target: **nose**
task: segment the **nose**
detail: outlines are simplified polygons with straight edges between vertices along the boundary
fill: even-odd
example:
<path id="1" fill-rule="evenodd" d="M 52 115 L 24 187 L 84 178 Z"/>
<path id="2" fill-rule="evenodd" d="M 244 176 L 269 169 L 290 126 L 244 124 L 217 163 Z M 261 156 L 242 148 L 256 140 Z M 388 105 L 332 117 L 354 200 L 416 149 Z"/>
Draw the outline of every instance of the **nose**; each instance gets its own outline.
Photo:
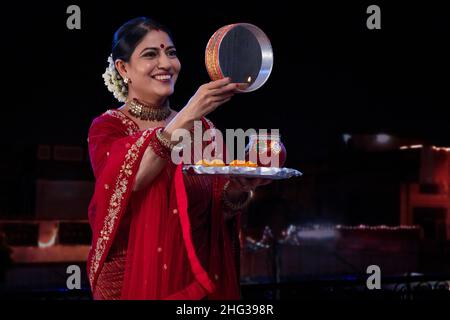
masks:
<path id="1" fill-rule="evenodd" d="M 159 55 L 158 64 L 158 68 L 161 69 L 167 70 L 171 68 L 171 61 L 168 56 L 164 53 L 163 53 Z"/>

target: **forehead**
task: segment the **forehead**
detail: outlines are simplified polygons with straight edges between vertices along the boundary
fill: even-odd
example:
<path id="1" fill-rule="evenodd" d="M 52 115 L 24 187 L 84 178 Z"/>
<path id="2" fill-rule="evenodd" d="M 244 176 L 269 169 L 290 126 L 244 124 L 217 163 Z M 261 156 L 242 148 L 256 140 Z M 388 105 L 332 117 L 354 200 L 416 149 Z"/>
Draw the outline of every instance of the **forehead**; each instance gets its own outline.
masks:
<path id="1" fill-rule="evenodd" d="M 173 43 L 169 36 L 166 32 L 157 30 L 152 30 L 146 34 L 142 40 L 138 45 L 137 48 L 136 46 L 137 51 L 141 50 L 147 47 L 158 47 L 158 49 L 162 43 L 165 47 L 169 46 L 173 46 Z"/>

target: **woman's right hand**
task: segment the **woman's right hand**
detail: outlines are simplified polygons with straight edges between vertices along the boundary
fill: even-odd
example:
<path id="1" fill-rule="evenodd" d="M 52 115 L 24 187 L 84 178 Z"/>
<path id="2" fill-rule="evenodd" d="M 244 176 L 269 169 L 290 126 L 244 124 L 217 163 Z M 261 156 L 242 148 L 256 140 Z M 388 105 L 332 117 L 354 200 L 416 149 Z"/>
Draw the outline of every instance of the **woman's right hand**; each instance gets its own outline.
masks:
<path id="1" fill-rule="evenodd" d="M 186 118 L 192 121 L 198 120 L 215 110 L 218 107 L 231 99 L 237 91 L 239 83 L 231 83 L 231 78 L 224 78 L 201 85 L 197 91 L 180 113 L 183 112 Z"/>
<path id="2" fill-rule="evenodd" d="M 239 83 L 231 83 L 231 78 L 225 78 L 201 85 L 197 91 L 187 104 L 172 120 L 164 129 L 164 133 L 169 137 L 171 137 L 175 130 L 183 128 L 187 130 L 191 129 L 195 121 L 199 120 L 216 109 L 219 106 L 230 100 L 238 90 Z"/>

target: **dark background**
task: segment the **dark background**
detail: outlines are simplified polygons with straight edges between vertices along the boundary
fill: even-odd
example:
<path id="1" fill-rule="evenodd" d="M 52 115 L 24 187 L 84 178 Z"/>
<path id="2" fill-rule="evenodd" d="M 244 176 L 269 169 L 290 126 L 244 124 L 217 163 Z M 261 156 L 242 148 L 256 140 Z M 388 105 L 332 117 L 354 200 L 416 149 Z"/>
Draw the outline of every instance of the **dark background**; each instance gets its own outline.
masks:
<path id="1" fill-rule="evenodd" d="M 274 67 L 268 82 L 258 91 L 239 95 L 208 116 L 219 128 L 279 128 L 288 152 L 286 166 L 303 171 L 302 177 L 279 181 L 258 189 L 248 211 L 242 218 L 244 240 L 241 281 L 248 282 L 243 297 L 261 297 L 267 291 L 258 285 L 251 289 L 252 283 L 290 281 L 294 279 L 322 279 L 282 292 L 281 299 L 290 299 L 298 295 L 323 297 L 332 292 L 341 299 L 354 274 L 362 275 L 365 283 L 367 265 L 374 263 L 383 267 L 383 277 L 421 272 L 434 281 L 449 279 L 450 251 L 448 232 L 448 208 L 413 208 L 411 223 L 420 226 L 415 230 L 400 230 L 401 188 L 412 185 L 421 186 L 421 196 L 434 197 L 450 180 L 429 183 L 428 178 L 443 178 L 428 167 L 430 160 L 418 150 L 363 150 L 343 141 L 343 134 L 360 135 L 382 133 L 428 145 L 450 147 L 449 49 L 450 29 L 449 11 L 442 2 L 380 1 L 182 1 L 76 1 L 5 2 L 1 4 L 1 74 L 3 81 L 0 135 L 0 255 L 7 253 L 4 241 L 18 251 L 21 246 L 30 246 L 39 253 L 40 228 L 47 220 L 59 222 L 57 249 L 63 247 L 69 255 L 72 245 L 90 244 L 90 229 L 87 221 L 87 208 L 94 182 L 87 151 L 88 129 L 93 119 L 108 109 L 121 106 L 103 84 L 102 74 L 106 67 L 114 32 L 126 21 L 137 16 L 149 16 L 172 29 L 182 68 L 171 103 L 174 110 L 180 110 L 201 84 L 209 81 L 204 62 L 204 50 L 211 35 L 222 26 L 238 22 L 252 23 L 261 28 L 271 40 L 274 52 Z M 65 286 L 67 263 L 14 263 L 1 290 L 4 263 L 0 260 L 0 297 L 30 297 L 35 288 L 37 298 L 70 298 Z M 345 226 L 338 237 L 319 240 L 304 238 L 296 245 L 280 242 L 290 224 L 322 236 L 340 224 Z M 366 29 L 367 7 L 373 3 L 381 7 L 381 30 Z M 66 8 L 74 3 L 81 7 L 81 30 L 68 30 Z M 270 226 L 275 240 L 270 248 L 254 247 L 265 226 Z M 322 290 L 323 280 L 343 274 L 343 282 Z M 62 147 L 63 153 L 83 159 L 66 161 L 56 159 L 57 147 Z M 87 299 L 89 288 L 84 278 L 83 291 L 71 293 Z M 352 228 L 361 224 L 375 226 L 372 231 L 364 227 Z M 396 226 L 390 232 L 379 225 Z M 422 171 L 427 171 L 429 176 L 419 177 Z"/>
<path id="2" fill-rule="evenodd" d="M 272 39 L 275 61 L 272 77 L 260 91 L 237 97 L 210 117 L 222 127 L 263 128 L 281 128 L 293 154 L 297 148 L 300 159 L 320 149 L 320 143 L 336 133 L 350 131 L 383 132 L 430 138 L 441 143 L 450 143 L 450 136 L 445 129 L 449 113 L 448 81 L 449 61 L 449 25 L 448 12 L 440 5 L 427 2 L 413 4 L 409 2 L 380 3 L 382 15 L 382 30 L 370 30 L 366 29 L 366 7 L 373 2 L 356 4 L 319 2 L 312 4 L 282 2 L 229 2 L 219 5 L 212 2 L 200 4 L 183 4 L 164 2 L 79 2 L 82 14 L 82 30 L 70 30 L 66 28 L 66 7 L 73 2 L 56 3 L 42 1 L 38 3 L 13 6 L 6 11 L 6 23 L 3 36 L 4 78 L 12 91 L 4 91 L 4 96 L 13 98 L 14 103 L 4 108 L 11 129 L 17 129 L 28 138 L 31 130 L 36 141 L 79 143 L 85 136 L 92 117 L 117 104 L 104 87 L 101 75 L 104 71 L 113 33 L 123 22 L 140 15 L 150 16 L 167 25 L 172 30 L 182 64 L 182 70 L 172 104 L 179 110 L 200 84 L 209 80 L 204 66 L 204 50 L 209 37 L 221 26 L 235 22 L 248 22 L 258 25 Z"/>
<path id="3" fill-rule="evenodd" d="M 128 19 L 143 15 L 151 17 L 167 25 L 173 31 L 182 69 L 171 104 L 179 111 L 202 83 L 209 81 L 204 64 L 204 50 L 209 37 L 221 26 L 236 22 L 248 22 L 259 26 L 271 39 L 274 52 L 274 69 L 268 82 L 256 92 L 240 95 L 208 116 L 220 128 L 279 128 L 288 152 L 287 166 L 303 170 L 309 166 L 329 162 L 331 157 L 342 148 L 342 133 L 387 133 L 402 137 L 417 138 L 438 145 L 450 145 L 448 122 L 450 118 L 449 79 L 449 48 L 450 30 L 448 12 L 441 4 L 429 2 L 414 3 L 406 2 L 329 2 L 297 3 L 281 1 L 264 2 L 252 1 L 202 2 L 192 1 L 183 3 L 163 1 L 90 2 L 86 1 L 66 2 L 41 1 L 34 3 L 14 3 L 3 12 L 2 61 L 4 79 L 1 150 L 5 151 L 0 162 L 3 178 L 4 211 L 20 213 L 32 211 L 34 191 L 31 187 L 33 180 L 42 170 L 35 164 L 37 144 L 86 146 L 87 133 L 92 119 L 106 110 L 120 105 L 106 89 L 101 76 L 106 66 L 114 31 Z M 67 30 L 66 25 L 66 9 L 72 3 L 81 7 L 81 30 Z M 372 3 L 381 7 L 381 30 L 369 30 L 366 26 L 366 9 Z M 88 165 L 81 169 L 62 172 L 61 177 L 93 179 Z M 315 194 L 321 190 L 309 190 Z"/>

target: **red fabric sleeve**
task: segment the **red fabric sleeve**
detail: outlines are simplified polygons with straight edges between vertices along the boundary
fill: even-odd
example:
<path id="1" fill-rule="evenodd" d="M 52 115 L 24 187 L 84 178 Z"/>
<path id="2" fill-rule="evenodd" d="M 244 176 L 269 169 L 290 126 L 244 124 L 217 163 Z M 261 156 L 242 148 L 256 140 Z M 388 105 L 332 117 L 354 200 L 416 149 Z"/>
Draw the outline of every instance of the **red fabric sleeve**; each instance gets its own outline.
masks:
<path id="1" fill-rule="evenodd" d="M 89 155 L 95 178 L 97 179 L 102 171 L 111 152 L 112 145 L 116 142 L 120 143 L 119 139 L 129 140 L 129 136 L 122 123 L 119 119 L 107 115 L 103 115 L 94 119 L 89 130 L 88 139 Z"/>

